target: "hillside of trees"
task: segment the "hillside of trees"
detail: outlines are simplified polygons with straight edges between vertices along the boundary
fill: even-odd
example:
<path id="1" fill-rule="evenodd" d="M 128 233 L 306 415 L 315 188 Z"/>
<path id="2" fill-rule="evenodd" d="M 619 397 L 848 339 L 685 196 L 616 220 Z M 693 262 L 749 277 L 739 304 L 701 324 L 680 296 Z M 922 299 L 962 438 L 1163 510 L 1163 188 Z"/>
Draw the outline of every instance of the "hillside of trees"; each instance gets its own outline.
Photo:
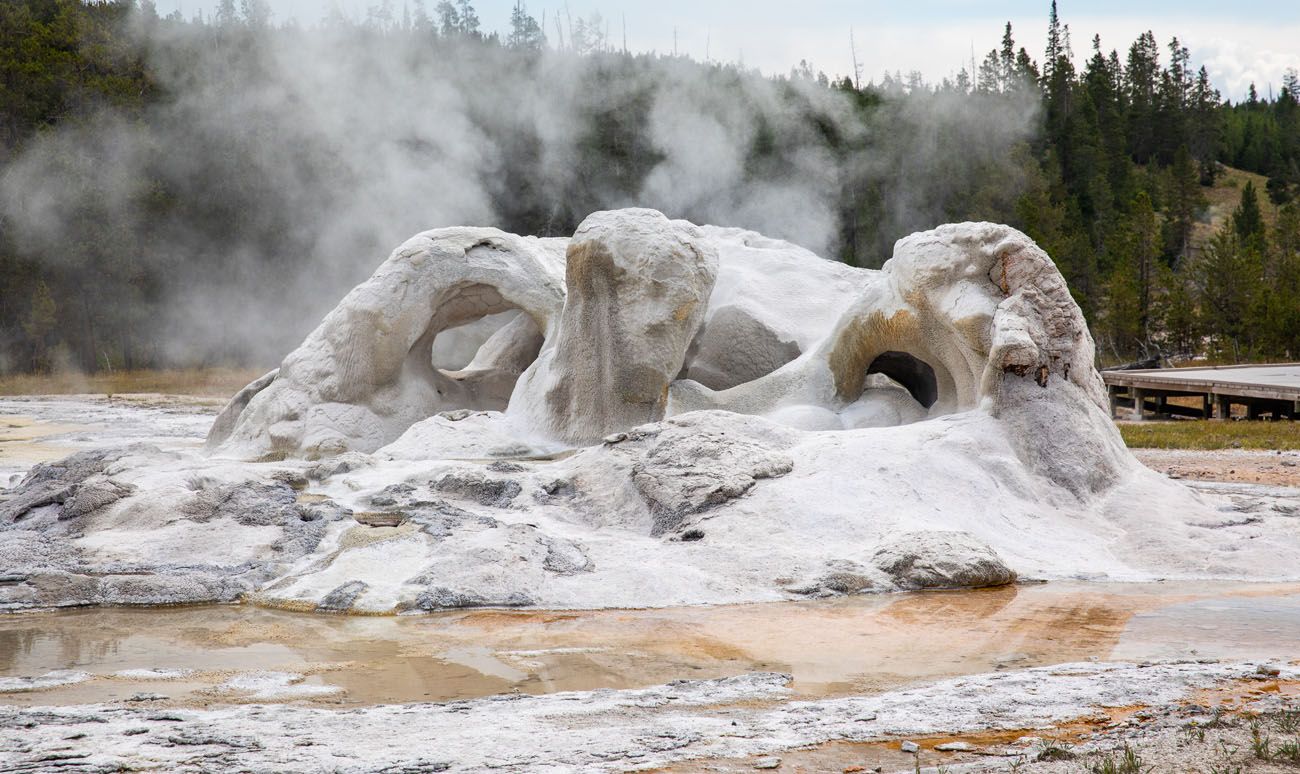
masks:
<path id="1" fill-rule="evenodd" d="M 1277 93 L 1226 101 L 1176 38 L 1163 45 L 1149 32 L 1122 50 L 1095 39 L 1078 53 L 1053 1 L 1044 53 L 1026 51 L 1006 24 L 1000 47 L 938 85 L 898 73 L 865 83 L 858 73 L 828 76 L 809 62 L 771 78 L 743 66 L 623 50 L 601 19 L 537 19 L 518 1 L 508 31 L 483 30 L 471 1 L 375 5 L 363 19 L 334 15 L 314 26 L 275 21 L 262 0 L 224 0 L 213 17 L 159 16 L 151 1 L 9 0 L 0 7 L 0 372 L 273 363 L 397 244 L 418 230 L 466 222 L 537 235 L 568 235 L 590 211 L 613 206 L 656 206 L 672 216 L 762 230 L 855 265 L 878 267 L 898 237 L 948 221 L 976 219 L 1009 223 L 1034 237 L 1056 260 L 1093 327 L 1103 362 L 1198 355 L 1226 361 L 1300 359 L 1300 76 L 1283 72 Z"/>

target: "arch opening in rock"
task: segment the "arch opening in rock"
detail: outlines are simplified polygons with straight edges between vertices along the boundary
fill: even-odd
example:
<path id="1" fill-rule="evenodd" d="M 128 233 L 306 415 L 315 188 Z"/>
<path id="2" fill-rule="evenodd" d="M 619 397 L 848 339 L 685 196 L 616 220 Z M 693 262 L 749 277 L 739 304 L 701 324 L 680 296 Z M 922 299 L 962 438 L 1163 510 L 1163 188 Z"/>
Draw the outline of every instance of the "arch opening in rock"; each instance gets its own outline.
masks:
<path id="1" fill-rule="evenodd" d="M 887 351 L 875 358 L 868 367 L 867 374 L 883 374 L 904 387 L 920 405 L 927 409 L 931 408 L 937 401 L 939 396 L 938 380 L 934 370 L 928 363 L 906 352 Z"/>
<path id="2" fill-rule="evenodd" d="M 523 312 L 515 307 L 510 309 L 463 322 L 457 325 L 438 332 L 434 337 L 431 350 L 431 360 L 434 367 L 443 372 L 453 372 L 468 368 L 484 345 L 503 328 L 516 320 Z"/>
<path id="3" fill-rule="evenodd" d="M 533 317 L 503 298 L 491 287 L 471 286 L 474 296 L 487 298 L 487 303 L 478 303 L 475 309 L 461 302 L 462 295 L 443 305 L 408 355 L 409 366 L 434 388 L 442 408 L 467 408 L 474 411 L 504 411 L 520 375 L 536 360 L 545 338 Z M 448 306 L 460 306 L 456 314 L 449 317 L 441 313 Z M 451 324 L 443 327 L 450 318 Z"/>
<path id="4" fill-rule="evenodd" d="M 456 408 L 479 410 L 503 411 L 520 376 L 537 358 L 544 341 L 544 335 L 533 317 L 517 307 L 510 306 L 503 310 L 495 308 L 482 316 L 458 320 L 456 325 L 434 333 L 431 342 L 423 337 L 412 356 L 425 358 L 431 369 L 426 375 L 441 395 L 458 404 Z"/>

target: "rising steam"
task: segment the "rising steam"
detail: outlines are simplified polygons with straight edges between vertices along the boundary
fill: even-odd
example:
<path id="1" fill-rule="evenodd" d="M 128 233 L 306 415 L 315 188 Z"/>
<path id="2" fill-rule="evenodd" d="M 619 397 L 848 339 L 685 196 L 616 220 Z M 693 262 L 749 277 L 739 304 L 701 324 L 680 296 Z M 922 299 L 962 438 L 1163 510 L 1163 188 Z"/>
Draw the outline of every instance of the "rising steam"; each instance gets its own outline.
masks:
<path id="1" fill-rule="evenodd" d="M 591 210 L 636 204 L 695 221 L 747 227 L 796 242 L 831 258 L 851 252 L 864 265 L 879 265 L 895 237 L 948 220 L 980 215 L 982 188 L 1013 198 L 1020 183 L 1007 175 L 1009 154 L 1034 131 L 1037 99 L 1002 97 L 994 110 L 961 93 L 892 93 L 869 113 L 853 106 L 858 96 L 804 78 L 770 79 L 740 68 L 670 57 L 513 51 L 495 45 L 435 40 L 347 25 L 221 32 L 211 28 L 163 23 L 139 31 L 163 99 L 137 114 L 104 108 L 31 141 L 0 177 L 0 212 L 21 247 L 74 277 L 93 252 L 126 282 L 137 273 L 157 278 L 141 292 L 139 330 L 148 330 L 161 359 L 174 364 L 224 358 L 272 365 L 397 244 L 416 231 L 455 224 L 491 225 L 522 232 L 565 235 Z M 111 244 L 88 240 L 111 223 Z"/>

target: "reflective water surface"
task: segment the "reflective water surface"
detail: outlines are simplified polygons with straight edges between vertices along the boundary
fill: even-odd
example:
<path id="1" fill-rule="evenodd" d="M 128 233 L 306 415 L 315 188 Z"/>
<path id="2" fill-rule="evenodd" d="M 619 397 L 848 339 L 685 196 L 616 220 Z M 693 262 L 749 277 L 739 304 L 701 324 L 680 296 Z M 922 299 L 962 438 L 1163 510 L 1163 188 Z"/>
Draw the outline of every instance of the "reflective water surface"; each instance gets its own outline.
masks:
<path id="1" fill-rule="evenodd" d="M 926 679 L 1091 659 L 1143 660 L 1169 658 L 1300 659 L 1300 584 L 1113 584 L 1055 583 L 973 591 L 868 596 L 821 601 L 647 610 L 579 611 L 474 610 L 415 617 L 352 617 L 294 613 L 241 606 L 135 609 L 90 609 L 0 616 L 0 676 L 33 678 L 58 669 L 86 672 L 79 682 L 38 690 L 16 690 L 11 679 L 0 703 L 42 705 L 138 699 L 159 704 L 205 705 L 268 699 L 239 689 L 253 672 L 287 673 L 298 689 L 270 699 L 303 700 L 327 705 L 446 700 L 512 692 L 530 693 L 649 686 L 676 679 L 717 677 L 751 671 L 778 671 L 792 673 L 796 692 L 813 695 L 880 690 Z M 174 670 L 160 675 L 118 674 L 128 670 Z"/>

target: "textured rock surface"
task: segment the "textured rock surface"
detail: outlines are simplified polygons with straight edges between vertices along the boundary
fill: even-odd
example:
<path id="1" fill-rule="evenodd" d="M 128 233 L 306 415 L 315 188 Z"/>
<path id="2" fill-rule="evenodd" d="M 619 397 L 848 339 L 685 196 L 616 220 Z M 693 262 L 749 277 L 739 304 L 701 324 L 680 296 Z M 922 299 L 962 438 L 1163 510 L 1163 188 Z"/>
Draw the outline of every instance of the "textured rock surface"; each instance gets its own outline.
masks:
<path id="1" fill-rule="evenodd" d="M 235 600 L 277 576 L 295 561 L 315 551 L 331 522 L 343 518 L 343 510 L 330 503 L 300 504 L 289 485 L 240 477 L 231 481 L 173 472 L 170 482 L 152 475 L 144 486 L 128 480 L 132 470 L 175 467 L 179 457 L 147 446 L 130 446 L 111 453 L 83 452 L 57 463 L 37 466 L 0 507 L 19 516 L 0 525 L 0 562 L 5 579 L 0 585 L 0 610 L 97 604 L 169 604 Z"/>
<path id="2" fill-rule="evenodd" d="M 473 374 L 443 372 L 433 367 L 433 343 L 440 333 L 479 319 L 518 308 L 536 325 L 509 325 L 516 337 L 496 345 L 511 369 L 518 369 L 518 348 L 539 343 L 537 333 L 550 327 L 563 306 L 563 270 L 560 262 L 565 240 L 521 238 L 488 228 L 452 228 L 422 233 L 400 246 L 369 280 L 353 290 L 259 390 L 259 380 L 241 393 L 222 415 L 208 441 L 222 453 L 248 457 L 329 455 L 347 450 L 372 451 L 396 439 L 414 423 L 442 411 L 463 408 L 502 408 L 516 374 L 495 375 L 476 368 Z"/>
<path id="3" fill-rule="evenodd" d="M 45 509 L 45 515 L 60 520 L 82 515 L 98 506 L 110 504 L 128 493 L 130 488 L 105 479 L 102 474 L 106 468 L 133 453 L 158 451 L 151 447 L 127 447 L 116 449 L 94 450 L 75 454 L 60 461 L 36 465 L 0 505 L 0 529 L 11 527 L 32 516 L 41 509 Z"/>
<path id="4" fill-rule="evenodd" d="M 877 548 L 872 558 L 873 564 L 893 579 L 900 587 L 916 589 L 955 588 L 975 588 L 1004 585 L 1015 582 L 1017 576 L 991 548 L 967 533 L 933 531 L 904 533 L 893 536 Z"/>
<path id="5" fill-rule="evenodd" d="M 768 374 L 814 346 L 833 329 L 839 318 L 860 294 L 865 272 L 837 262 L 825 260 L 798 246 L 745 230 L 703 226 L 702 232 L 719 254 L 719 272 L 707 308 L 705 324 L 688 355 L 685 377 L 717 390 L 738 385 Z"/>
<path id="6" fill-rule="evenodd" d="M 1002 584 L 1017 578 L 1300 578 L 1300 521 L 1271 499 L 1224 505 L 1146 470 L 1129 454 L 1107 414 L 1087 327 L 1050 258 L 1014 228 L 983 223 L 951 225 L 905 238 L 881 272 L 841 266 L 751 232 L 695 226 L 644 209 L 594 214 L 570 241 L 523 239 L 487 229 L 443 229 L 411 239 L 342 303 L 279 368 L 240 393 L 213 426 L 216 455 L 135 447 L 81 454 L 37 469 L 0 501 L 0 565 L 16 579 L 0 583 L 0 601 L 9 606 L 251 598 L 295 609 L 358 612 L 422 611 L 464 606 L 629 607 L 773 600 L 907 589 Z"/>
<path id="7" fill-rule="evenodd" d="M 39 772 L 67 771 L 69 761 L 89 770 L 108 771 L 139 768 L 172 770 L 205 769 L 290 772 L 465 771 L 622 771 L 682 764 L 703 769 L 708 759 L 764 756 L 834 740 L 871 741 L 916 737 L 1054 727 L 1096 716 L 1098 707 L 1158 706 L 1191 701 L 1198 693 L 1250 678 L 1256 665 L 1183 663 L 1148 665 L 1085 663 L 964 677 L 869 695 L 809 700 L 791 699 L 786 674 L 749 674 L 714 680 L 685 680 L 639 690 L 574 692 L 538 696 L 506 695 L 440 704 L 387 705 L 343 711 L 294 706 L 237 706 L 205 710 L 156 711 L 147 708 L 98 705 L 58 708 L 0 707 L 0 753 L 15 770 Z M 269 673 L 256 686 L 277 687 L 276 673 Z M 1294 681 L 1300 674 L 1288 666 L 1281 677 Z"/>
<path id="8" fill-rule="evenodd" d="M 649 510 L 652 536 L 681 531 L 696 522 L 696 516 L 743 496 L 760 480 L 780 477 L 793 469 L 794 461 L 780 450 L 779 433 L 761 431 L 755 436 L 746 437 L 747 428 L 731 426 L 727 418 L 702 414 L 685 416 L 658 425 L 640 428 L 610 437 L 604 444 L 616 448 L 615 454 L 631 459 L 630 476 L 636 491 Z"/>
<path id="9" fill-rule="evenodd" d="M 536 362 L 520 380 L 508 410 L 525 425 L 561 439 L 580 444 L 591 443 L 608 434 L 663 417 L 669 385 L 682 370 L 689 346 L 701 328 L 718 270 L 717 253 L 697 226 L 681 221 L 671 221 L 653 210 L 623 210 L 591 214 L 580 226 L 568 246 L 565 277 L 567 294 L 559 327 L 544 346 Z"/>

